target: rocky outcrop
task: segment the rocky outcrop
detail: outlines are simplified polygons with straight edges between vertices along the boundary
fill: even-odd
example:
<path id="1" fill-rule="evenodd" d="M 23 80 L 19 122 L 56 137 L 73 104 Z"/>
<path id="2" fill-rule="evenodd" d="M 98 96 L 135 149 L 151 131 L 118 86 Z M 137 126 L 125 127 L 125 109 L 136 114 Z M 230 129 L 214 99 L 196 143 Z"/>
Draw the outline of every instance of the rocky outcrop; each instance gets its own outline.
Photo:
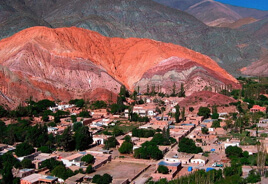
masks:
<path id="1" fill-rule="evenodd" d="M 187 96 L 192 94 L 193 92 L 207 90 L 209 89 L 213 91 L 218 91 L 226 85 L 233 86 L 235 88 L 239 87 L 238 84 L 233 81 L 226 80 L 226 78 L 222 77 L 217 71 L 200 64 L 191 60 L 177 57 L 172 57 L 165 60 L 161 61 L 158 65 L 154 66 L 145 72 L 141 79 L 135 84 L 136 88 L 139 88 L 140 92 L 146 92 L 147 88 L 151 91 L 152 86 L 155 91 L 170 94 L 173 92 L 174 86 L 176 89 L 178 93 L 182 83 L 183 84 L 186 92 Z"/>
<path id="2" fill-rule="evenodd" d="M 110 98 L 114 99 L 113 95 L 118 93 L 122 83 L 129 89 L 133 91 L 135 84 L 156 68 L 163 65 L 170 71 L 174 69 L 178 76 L 188 72 L 186 83 L 200 77 L 210 85 L 230 84 L 236 86 L 236 79 L 219 67 L 217 63 L 210 58 L 204 55 L 177 45 L 146 39 L 131 38 L 127 39 L 105 37 L 95 32 L 76 27 L 52 29 L 44 27 L 34 27 L 22 31 L 0 42 L 0 66 L 2 66 L 2 74 L 1 81 L 6 88 L 7 93 L 2 93 L 11 99 L 24 99 L 33 96 L 38 99 L 44 98 L 59 99 L 66 99 L 82 97 L 89 97 L 94 98 L 90 94 L 103 94 L 103 90 L 111 92 Z M 183 58 L 179 61 L 175 60 L 165 60 L 173 57 L 178 58 Z M 102 91 L 101 93 L 95 91 Z"/>

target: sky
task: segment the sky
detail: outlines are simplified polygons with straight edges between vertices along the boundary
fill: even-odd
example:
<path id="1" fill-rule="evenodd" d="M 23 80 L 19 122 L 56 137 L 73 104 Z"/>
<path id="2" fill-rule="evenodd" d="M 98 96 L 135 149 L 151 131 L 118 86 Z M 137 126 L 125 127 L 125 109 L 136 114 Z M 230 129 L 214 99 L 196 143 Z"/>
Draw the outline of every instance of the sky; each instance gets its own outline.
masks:
<path id="1" fill-rule="evenodd" d="M 263 10 L 268 10 L 268 0 L 216 0 L 216 1 L 228 4 L 239 6 L 243 7 L 252 8 Z"/>

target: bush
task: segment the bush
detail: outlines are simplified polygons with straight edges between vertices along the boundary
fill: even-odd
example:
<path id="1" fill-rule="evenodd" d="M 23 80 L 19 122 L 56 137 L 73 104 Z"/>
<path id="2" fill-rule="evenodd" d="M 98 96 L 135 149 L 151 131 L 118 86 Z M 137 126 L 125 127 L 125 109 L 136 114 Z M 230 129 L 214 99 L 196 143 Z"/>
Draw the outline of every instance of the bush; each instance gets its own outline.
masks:
<path id="1" fill-rule="evenodd" d="M 168 174 L 169 173 L 169 169 L 165 166 L 161 165 L 159 165 L 157 171 L 160 173 L 164 174 Z"/>

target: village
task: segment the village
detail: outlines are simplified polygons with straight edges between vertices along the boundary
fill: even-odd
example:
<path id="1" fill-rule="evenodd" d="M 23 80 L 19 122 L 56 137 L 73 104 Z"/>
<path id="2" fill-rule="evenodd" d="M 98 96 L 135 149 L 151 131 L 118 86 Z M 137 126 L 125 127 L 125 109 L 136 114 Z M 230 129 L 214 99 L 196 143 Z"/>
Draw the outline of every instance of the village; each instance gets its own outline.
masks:
<path id="1" fill-rule="evenodd" d="M 36 147 L 37 143 L 25 143 L 14 141 L 10 144 L 0 144 L 0 158 L 10 153 L 6 158 L 13 159 L 13 157 L 21 163 L 21 167 L 12 166 L 12 178 L 18 178 L 21 184 L 52 183 L 65 183 L 69 184 L 82 183 L 109 183 L 122 184 L 133 183 L 137 184 L 157 182 L 162 179 L 169 181 L 189 176 L 197 171 L 212 172 L 222 172 L 228 177 L 228 168 L 234 169 L 232 172 L 240 172 L 241 178 L 261 178 L 253 171 L 260 170 L 266 172 L 268 144 L 268 127 L 267 110 L 265 106 L 254 105 L 248 109 L 248 117 L 241 115 L 239 103 L 235 102 L 223 105 L 206 105 L 180 106 L 185 97 L 162 97 L 158 95 L 153 96 L 145 94 L 125 95 L 125 92 L 118 95 L 124 99 L 120 103 L 129 108 L 117 109 L 113 112 L 101 101 L 94 102 L 89 108 L 85 108 L 85 102 L 79 99 L 73 100 L 68 103 L 60 102 L 44 110 L 54 113 L 54 115 L 35 116 L 30 119 L 26 117 L 19 118 L 22 122 L 30 121 L 32 127 L 44 126 L 48 135 L 48 140 L 53 139 L 56 143 L 47 143 Z M 14 123 L 12 118 L 3 117 L 4 127 Z M 27 150 L 32 146 L 30 153 L 18 154 L 17 150 Z M 235 158 L 239 160 L 241 168 L 233 164 Z M 78 134 L 84 131 L 85 136 L 80 139 Z M 72 142 L 76 142 L 75 148 L 71 148 Z M 260 162 L 260 153 L 265 155 Z M 74 136 L 74 140 L 67 141 Z"/>

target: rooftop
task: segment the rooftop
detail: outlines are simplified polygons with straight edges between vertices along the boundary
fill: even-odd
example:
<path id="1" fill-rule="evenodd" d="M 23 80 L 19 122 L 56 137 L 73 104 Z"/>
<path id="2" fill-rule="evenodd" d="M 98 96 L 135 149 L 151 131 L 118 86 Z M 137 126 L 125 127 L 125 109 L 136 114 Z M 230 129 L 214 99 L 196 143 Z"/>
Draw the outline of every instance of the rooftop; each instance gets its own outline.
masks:
<path id="1" fill-rule="evenodd" d="M 180 165 L 182 164 L 179 162 L 174 163 L 174 162 L 171 163 L 163 161 L 161 161 L 157 164 L 159 165 L 170 166 L 176 166 L 176 167 Z"/>

